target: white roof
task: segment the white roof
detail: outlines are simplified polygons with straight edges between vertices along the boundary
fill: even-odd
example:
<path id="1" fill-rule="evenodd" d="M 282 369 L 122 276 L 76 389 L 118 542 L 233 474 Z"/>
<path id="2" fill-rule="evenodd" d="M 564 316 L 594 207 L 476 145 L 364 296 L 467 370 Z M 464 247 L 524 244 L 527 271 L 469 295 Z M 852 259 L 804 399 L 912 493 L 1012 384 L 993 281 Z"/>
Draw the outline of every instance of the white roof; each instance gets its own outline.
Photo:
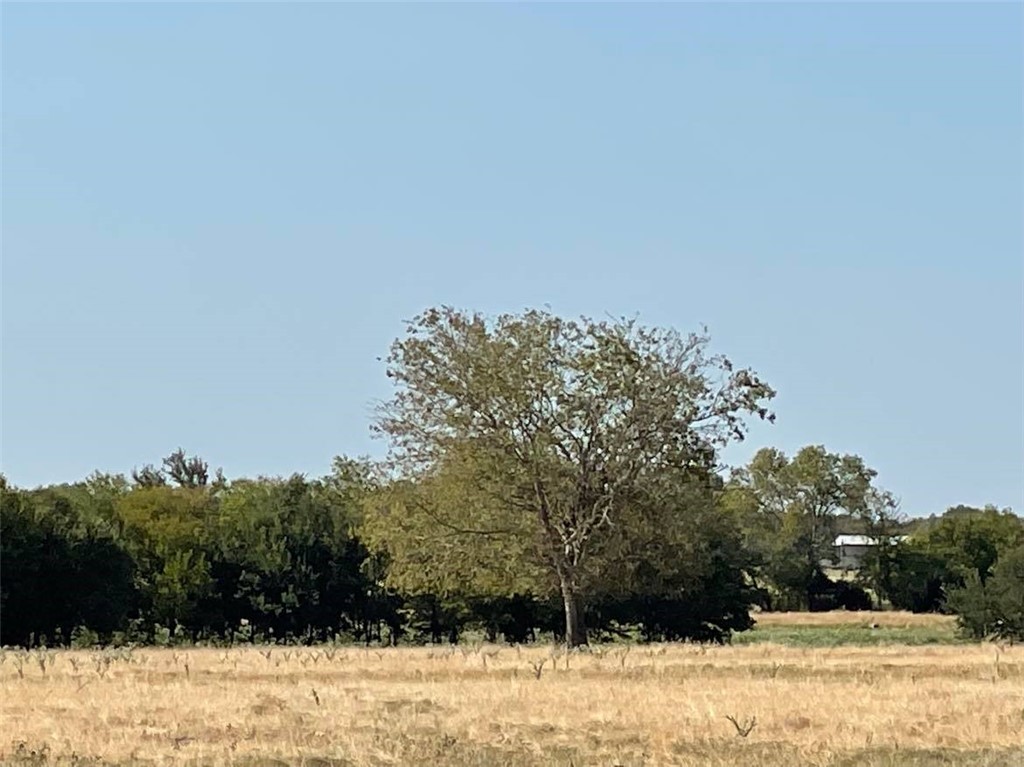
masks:
<path id="1" fill-rule="evenodd" d="M 857 534 L 850 535 L 838 535 L 835 539 L 834 546 L 872 546 L 877 545 L 878 541 L 875 537 Z M 891 540 L 895 542 L 906 540 L 907 536 L 892 536 Z"/>

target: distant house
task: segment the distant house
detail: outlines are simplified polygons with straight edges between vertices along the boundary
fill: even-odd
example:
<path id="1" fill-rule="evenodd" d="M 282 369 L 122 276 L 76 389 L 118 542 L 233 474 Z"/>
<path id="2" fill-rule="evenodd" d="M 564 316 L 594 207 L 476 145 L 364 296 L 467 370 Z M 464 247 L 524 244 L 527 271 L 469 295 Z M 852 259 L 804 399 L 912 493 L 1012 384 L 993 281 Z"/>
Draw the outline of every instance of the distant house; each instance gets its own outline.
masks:
<path id="1" fill-rule="evenodd" d="M 854 534 L 846 534 L 836 536 L 834 543 L 836 560 L 822 562 L 823 567 L 843 570 L 860 570 L 867 554 L 879 544 L 878 539 L 871 536 Z M 906 540 L 907 536 L 895 536 L 889 539 L 892 544 Z"/>

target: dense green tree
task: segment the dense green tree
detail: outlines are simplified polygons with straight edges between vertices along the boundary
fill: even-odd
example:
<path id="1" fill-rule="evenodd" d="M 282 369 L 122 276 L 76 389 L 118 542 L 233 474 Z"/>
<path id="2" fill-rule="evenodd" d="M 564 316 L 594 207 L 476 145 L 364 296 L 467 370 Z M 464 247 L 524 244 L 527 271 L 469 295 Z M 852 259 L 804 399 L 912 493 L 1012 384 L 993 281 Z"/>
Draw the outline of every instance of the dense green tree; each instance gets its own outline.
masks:
<path id="1" fill-rule="evenodd" d="M 224 630 L 245 621 L 259 634 L 318 640 L 339 632 L 368 633 L 374 585 L 364 567 L 368 553 L 354 534 L 366 487 L 357 463 L 338 461 L 333 475 L 323 480 L 309 480 L 297 474 L 287 479 L 238 480 L 221 494 L 217 518 L 213 527 L 211 553 L 217 592 L 203 603 L 207 622 Z"/>
<path id="2" fill-rule="evenodd" d="M 131 627 L 135 638 L 154 636 L 157 626 L 184 631 L 188 637 L 234 637 L 240 626 L 247 626 L 244 634 L 301 641 L 320 640 L 338 633 L 381 638 L 380 623 L 390 625 L 393 638 L 401 634 L 395 595 L 383 592 L 381 566 L 354 535 L 369 480 L 365 465 L 339 458 L 331 477 L 310 481 L 303 478 L 242 480 L 229 484 L 218 474 L 211 480 L 203 461 L 178 451 L 165 460 L 158 480 L 129 483 L 123 476 L 97 474 L 77 484 L 22 491 L 2 485 L 0 605 L 3 642 L 18 643 L 69 638 L 73 630 L 83 626 L 106 640 Z"/>
<path id="3" fill-rule="evenodd" d="M 722 432 L 683 435 L 654 458 L 642 430 L 672 436 L 665 394 L 684 387 L 656 362 L 663 359 L 632 337 L 632 325 L 618 342 L 591 329 L 565 340 L 544 314 L 531 319 L 547 330 L 554 360 L 577 360 L 549 380 L 547 367 L 517 357 L 537 326 L 474 340 L 471 350 L 489 363 L 521 360 L 513 375 L 471 370 L 464 391 L 496 399 L 430 425 L 443 431 L 439 442 L 409 442 L 424 449 L 421 461 L 397 451 L 395 464 L 380 466 L 338 458 L 330 476 L 226 480 L 179 449 L 154 470 L 134 477 L 94 473 L 81 482 L 20 491 L 0 476 L 0 643 L 29 645 L 98 636 L 100 641 L 153 640 L 174 628 L 173 639 L 317 642 L 341 636 L 357 641 L 457 641 L 466 630 L 521 643 L 544 631 L 571 639 L 587 625 L 599 636 L 636 634 L 651 640 L 691 639 L 721 641 L 751 624 L 747 608 L 757 591 L 775 595 L 775 606 L 867 607 L 866 594 L 853 584 L 829 581 L 823 571 L 834 529 L 866 533 L 881 542 L 865 560 L 860 580 L 900 609 L 955 611 L 964 630 L 974 636 L 1021 637 L 1024 521 L 1007 510 L 958 506 L 913 526 L 901 517 L 894 498 L 872 486 L 873 474 L 858 459 L 806 448 L 791 461 L 777 451 L 761 451 L 752 465 L 723 484 L 713 460 Z M 490 434 L 495 413 L 510 419 L 525 402 L 509 433 Z M 568 611 L 563 576 L 569 562 L 577 601 Z M 628 370 L 632 383 L 618 381 L 612 362 Z M 620 397 L 603 410 L 594 392 Z M 692 382 L 699 399 L 718 389 Z M 530 500 L 547 499 L 548 522 Z M 676 421 L 681 430 L 693 415 L 700 401 Z M 598 519 L 588 503 L 601 503 Z"/>
<path id="4" fill-rule="evenodd" d="M 984 585 L 1001 557 L 1024 543 L 1024 520 L 1007 510 L 1000 510 L 994 507 L 977 508 L 960 505 L 951 508 L 940 517 L 934 517 L 920 524 L 908 541 L 894 547 L 890 556 L 887 594 L 894 607 L 922 612 L 942 609 L 948 591 L 974 581 Z"/>
<path id="5" fill-rule="evenodd" d="M 366 515 L 361 532 L 371 546 L 386 550 L 388 559 L 387 582 L 389 586 L 409 595 L 435 594 L 447 597 L 493 596 L 499 597 L 516 593 L 545 593 L 559 585 L 543 563 L 534 558 L 534 529 L 527 515 L 509 515 L 504 507 L 475 483 L 479 472 L 473 465 L 471 451 L 453 450 L 444 462 L 419 478 L 397 480 L 386 485 L 368 499 Z"/>
<path id="6" fill-rule="evenodd" d="M 942 517 L 930 524 L 914 537 L 923 549 L 945 560 L 952 571 L 961 579 L 974 574 L 984 583 L 1001 554 L 1024 544 L 1024 520 L 1007 509 L 1001 510 L 995 507 L 976 508 L 960 505 L 949 509 Z"/>
<path id="7" fill-rule="evenodd" d="M 216 512 L 216 501 L 205 488 L 191 488 L 154 485 L 137 487 L 116 500 L 115 512 L 120 523 L 125 547 L 136 564 L 138 588 L 145 602 L 144 608 L 151 621 L 170 628 L 177 624 L 194 625 L 195 611 L 200 601 L 214 589 L 207 550 L 210 526 Z"/>
<path id="8" fill-rule="evenodd" d="M 940 610 L 944 602 L 946 585 L 955 581 L 944 558 L 929 551 L 914 540 L 896 545 L 893 549 L 887 580 L 886 595 L 893 607 L 914 612 L 928 612 Z"/>
<path id="9" fill-rule="evenodd" d="M 0 644 L 31 644 L 35 642 L 66 640 L 77 626 L 88 626 L 106 636 L 123 627 L 138 601 L 134 583 L 134 564 L 112 533 L 109 524 L 85 508 L 89 494 L 82 486 L 62 486 L 23 491 L 8 487 L 5 482 L 0 491 Z"/>
<path id="10" fill-rule="evenodd" d="M 605 322 L 564 320 L 541 310 L 489 319 L 445 308 L 430 310 L 409 323 L 407 336 L 393 343 L 387 370 L 398 390 L 380 412 L 376 427 L 390 438 L 395 466 L 410 480 L 431 483 L 450 470 L 466 480 L 457 492 L 467 495 L 465 504 L 407 503 L 388 515 L 392 549 L 412 550 L 395 517 L 426 516 L 437 524 L 413 523 L 421 552 L 438 549 L 448 562 L 499 539 L 512 578 L 533 580 L 541 569 L 557 586 L 564 604 L 568 645 L 587 643 L 584 611 L 591 572 L 600 573 L 602 561 L 594 552 L 597 537 L 627 515 L 642 513 L 651 503 L 652 476 L 708 471 L 720 447 L 744 436 L 744 415 L 771 417 L 764 405 L 775 393 L 750 370 L 735 370 L 727 358 L 707 355 L 708 337 L 646 328 L 631 320 Z M 432 555 L 421 553 L 424 568 Z"/>
<path id="11" fill-rule="evenodd" d="M 809 608 L 814 600 L 815 584 L 823 583 L 823 563 L 833 559 L 837 517 L 842 514 L 851 517 L 866 516 L 872 504 L 878 502 L 880 494 L 872 485 L 876 472 L 865 465 L 861 457 L 828 452 L 822 445 L 802 448 L 791 460 L 782 451 L 772 448 L 761 448 L 746 467 L 733 472 L 724 502 L 739 518 L 746 531 L 746 541 L 759 565 L 758 574 L 781 601 L 777 606 Z"/>
<path id="12" fill-rule="evenodd" d="M 950 589 L 946 605 L 958 615 L 958 623 L 967 634 L 975 638 L 991 637 L 999 639 L 1024 640 L 1024 544 L 1003 553 L 993 567 L 988 578 L 984 580 L 975 572 L 969 574 L 963 587 Z"/>
<path id="13" fill-rule="evenodd" d="M 748 608 L 756 597 L 747 576 L 752 564 L 736 519 L 719 506 L 720 492 L 708 477 L 700 480 L 664 474 L 658 477 L 647 499 L 640 499 L 639 513 L 623 514 L 613 530 L 603 530 L 596 547 L 605 566 L 594 577 L 596 595 L 606 613 L 620 624 L 637 624 L 643 636 L 650 640 L 686 639 L 724 641 L 732 632 L 752 627 Z"/>
<path id="14" fill-rule="evenodd" d="M 507 516 L 498 505 L 481 498 L 458 468 L 447 463 L 441 472 L 419 482 L 402 481 L 375 497 L 362 532 L 372 545 L 389 545 L 388 585 L 411 596 L 413 634 L 455 637 L 466 626 L 479 626 L 495 637 L 499 631 L 511 640 L 522 641 L 539 627 L 564 632 L 565 621 L 551 623 L 548 607 L 552 598 L 561 598 L 558 580 L 533 554 L 528 515 Z M 610 622 L 639 625 L 648 638 L 677 638 L 724 639 L 732 631 L 748 628 L 752 592 L 744 575 L 749 565 L 735 520 L 717 507 L 713 480 L 686 478 L 671 488 L 672 475 L 665 473 L 635 494 L 632 507 L 596 532 L 580 578 L 589 586 L 588 620 L 597 630 L 609 630 Z M 511 521 L 524 526 L 513 534 L 507 526 Z"/>

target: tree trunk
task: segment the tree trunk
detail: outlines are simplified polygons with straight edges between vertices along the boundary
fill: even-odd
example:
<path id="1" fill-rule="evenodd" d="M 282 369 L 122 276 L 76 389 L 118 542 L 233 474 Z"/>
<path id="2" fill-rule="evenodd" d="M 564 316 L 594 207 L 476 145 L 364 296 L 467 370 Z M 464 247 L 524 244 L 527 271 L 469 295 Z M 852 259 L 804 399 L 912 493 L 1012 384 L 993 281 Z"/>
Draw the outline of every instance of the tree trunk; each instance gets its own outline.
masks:
<path id="1" fill-rule="evenodd" d="M 584 615 L 584 607 L 582 598 L 575 586 L 570 583 L 563 581 L 562 586 L 563 599 L 565 608 L 566 624 L 565 640 L 569 648 L 584 646 L 588 644 Z"/>

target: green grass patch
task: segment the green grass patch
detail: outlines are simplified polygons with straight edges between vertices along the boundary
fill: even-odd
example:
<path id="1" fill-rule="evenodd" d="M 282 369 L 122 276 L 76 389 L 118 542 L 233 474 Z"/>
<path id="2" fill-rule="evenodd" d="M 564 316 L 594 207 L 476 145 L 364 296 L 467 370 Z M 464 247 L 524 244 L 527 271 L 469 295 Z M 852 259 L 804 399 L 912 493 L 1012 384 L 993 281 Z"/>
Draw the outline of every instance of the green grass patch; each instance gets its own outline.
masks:
<path id="1" fill-rule="evenodd" d="M 945 749 L 881 749 L 865 750 L 838 758 L 828 767 L 1020 767 L 1024 762 L 1024 748 L 1017 749 L 987 749 L 967 750 Z"/>
<path id="2" fill-rule="evenodd" d="M 963 639 L 959 636 L 954 625 L 902 627 L 886 627 L 872 628 L 865 626 L 755 626 L 752 630 L 733 634 L 733 644 L 773 643 L 801 647 L 831 647 L 849 645 L 873 646 L 893 644 L 906 645 L 948 645 L 964 643 Z"/>

